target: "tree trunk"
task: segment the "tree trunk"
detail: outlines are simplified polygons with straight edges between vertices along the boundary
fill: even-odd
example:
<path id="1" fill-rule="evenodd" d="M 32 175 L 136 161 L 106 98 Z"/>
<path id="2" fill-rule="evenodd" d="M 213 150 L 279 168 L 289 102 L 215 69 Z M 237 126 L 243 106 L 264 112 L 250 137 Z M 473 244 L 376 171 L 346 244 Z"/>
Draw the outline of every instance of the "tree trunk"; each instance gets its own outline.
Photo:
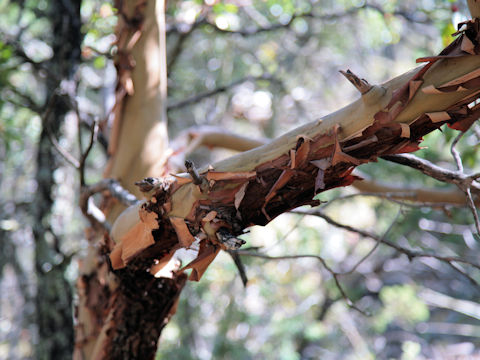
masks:
<path id="1" fill-rule="evenodd" d="M 118 2 L 116 5 L 121 15 L 116 29 L 118 54 L 115 60 L 118 73 L 114 123 L 109 142 L 110 159 L 104 176 L 117 179 L 124 188 L 137 195 L 142 195 L 134 183 L 144 177 L 165 175 L 168 170 L 166 166 L 168 143 L 166 124 L 166 58 L 164 13 L 164 1 Z M 81 277 L 78 284 L 80 301 L 77 309 L 79 322 L 76 340 L 75 359 L 149 359 L 154 357 L 161 329 L 165 326 L 187 277 L 182 275 L 174 279 L 156 279 L 145 272 L 145 263 L 141 260 L 131 269 L 115 273 L 115 279 L 109 277 L 107 264 L 96 250 L 95 243 L 99 241 L 99 236 L 91 234 L 91 247 L 89 256 L 83 264 Z M 113 223 L 124 206 L 111 199 L 108 208 L 108 221 Z"/>
<path id="2" fill-rule="evenodd" d="M 68 80 L 72 78 L 74 71 L 80 60 L 80 48 L 82 39 L 80 29 L 80 1 L 60 1 L 52 0 L 49 6 L 48 15 L 52 25 L 53 43 L 53 58 L 46 64 L 50 74 L 57 74 L 58 78 L 48 77 L 47 84 L 46 115 L 43 120 L 41 134 L 38 143 L 36 180 L 37 186 L 36 194 L 32 203 L 33 233 L 35 240 L 35 266 L 37 278 L 36 311 L 36 322 L 38 329 L 38 342 L 36 346 L 36 359 L 67 359 L 72 357 L 74 334 L 72 316 L 72 290 L 64 274 L 68 261 L 60 249 L 61 241 L 50 226 L 53 202 L 52 197 L 54 190 L 55 182 L 53 176 L 54 172 L 57 168 L 57 154 L 50 141 L 49 136 L 57 137 L 65 115 L 69 109 L 69 105 L 63 100 L 58 98 L 59 87 L 62 80 Z"/>

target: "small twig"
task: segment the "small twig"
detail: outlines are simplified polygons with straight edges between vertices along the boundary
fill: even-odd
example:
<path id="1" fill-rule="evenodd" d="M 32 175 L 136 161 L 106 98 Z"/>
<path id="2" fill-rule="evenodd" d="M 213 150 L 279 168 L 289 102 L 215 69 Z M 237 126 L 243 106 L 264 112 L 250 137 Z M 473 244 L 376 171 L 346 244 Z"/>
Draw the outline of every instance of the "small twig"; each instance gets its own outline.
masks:
<path id="1" fill-rule="evenodd" d="M 367 231 L 339 223 L 322 212 L 317 210 L 313 211 L 308 211 L 296 210 L 292 213 L 295 213 L 311 215 L 323 218 L 326 222 L 336 227 L 344 229 L 348 231 L 353 232 L 374 240 L 394 249 L 399 252 L 405 254 L 409 259 L 418 258 L 433 258 L 445 263 L 455 262 L 467 264 L 479 270 L 480 270 L 480 264 L 475 263 L 462 257 L 452 256 L 443 256 L 407 249 L 400 246 L 386 239 L 380 237 Z"/>
<path id="2" fill-rule="evenodd" d="M 138 204 L 139 200 L 132 194 L 127 190 L 121 186 L 121 185 L 117 180 L 111 179 L 104 179 L 99 182 L 95 184 L 83 187 L 81 197 L 81 202 L 83 203 L 94 194 L 105 191 L 109 191 L 112 196 L 117 199 L 123 204 L 127 206 Z"/>
<path id="3" fill-rule="evenodd" d="M 217 88 L 191 97 L 171 104 L 167 106 L 167 111 L 169 111 L 177 109 L 200 102 L 204 99 L 218 94 L 226 91 L 245 82 L 252 81 L 259 81 L 264 80 L 272 82 L 278 81 L 270 75 L 265 74 L 260 76 L 249 76 L 239 79 L 228 84 Z"/>
<path id="4" fill-rule="evenodd" d="M 3 85 L 5 90 L 8 92 L 10 92 L 20 99 L 20 103 L 18 103 L 7 97 L 7 101 L 17 106 L 24 107 L 29 109 L 36 113 L 41 113 L 42 111 L 42 107 L 35 103 L 31 97 L 21 92 L 16 88 L 12 86 L 7 85 Z"/>
<path id="5" fill-rule="evenodd" d="M 44 127 L 48 137 L 50 141 L 59 154 L 71 165 L 75 168 L 79 170 L 80 165 L 79 161 L 75 158 L 67 151 L 61 147 L 57 140 L 54 136 L 48 125 L 48 119 L 53 108 L 56 100 L 58 96 L 57 90 L 55 90 L 47 103 L 45 112 L 42 118 L 42 123 Z"/>
<path id="6" fill-rule="evenodd" d="M 86 161 L 90 152 L 91 151 L 96 140 L 97 135 L 98 131 L 98 125 L 96 121 L 93 121 L 91 125 L 90 132 L 91 130 L 89 144 L 85 150 L 82 154 L 79 164 L 80 182 L 81 187 L 85 186 L 85 167 Z M 79 133 L 80 131 L 80 126 L 78 129 Z"/>
<path id="7" fill-rule="evenodd" d="M 451 171 L 438 166 L 424 159 L 408 154 L 403 154 L 401 155 L 388 155 L 382 156 L 382 159 L 411 167 L 435 179 L 440 181 L 457 185 L 462 190 L 465 190 L 461 187 L 465 185 L 470 185 L 472 181 L 469 176 L 460 171 Z M 474 189 L 480 191 L 480 185 L 472 184 Z"/>
<path id="8" fill-rule="evenodd" d="M 227 250 L 227 251 L 232 258 L 236 266 L 243 284 L 245 288 L 246 287 L 248 282 L 248 278 L 246 274 L 246 270 L 244 265 L 240 257 L 237 252 L 239 250 Z"/>
<path id="9" fill-rule="evenodd" d="M 475 180 L 478 179 L 478 174 L 470 175 L 463 174 L 463 165 L 455 146 L 463 133 L 461 133 L 454 141 L 451 148 L 451 152 L 455 159 L 458 171 L 450 171 L 440 167 L 426 160 L 410 155 L 393 155 L 383 156 L 384 159 L 414 168 L 429 176 L 441 181 L 454 184 L 465 193 L 467 204 L 473 215 L 476 229 L 480 235 L 480 221 L 475 206 L 475 202 L 472 195 L 471 188 L 477 191 L 480 191 L 480 184 Z"/>
<path id="10" fill-rule="evenodd" d="M 469 188 L 468 186 L 465 191 L 467 199 L 467 204 L 472 213 L 474 220 L 476 230 L 478 235 L 480 235 L 480 222 L 479 218 L 472 195 L 470 186 Z"/>
<path id="11" fill-rule="evenodd" d="M 330 273 L 334 280 L 337 287 L 348 306 L 353 309 L 366 316 L 370 316 L 368 314 L 356 306 L 353 301 L 349 298 L 340 282 L 338 278 L 339 274 L 332 269 L 326 262 L 322 257 L 315 255 L 310 254 L 302 255 L 293 255 L 275 256 L 271 256 L 253 252 L 242 250 L 237 250 L 236 254 L 243 256 L 248 256 L 260 258 L 268 260 L 285 260 L 307 258 L 312 258 L 318 260 L 326 270 Z"/>
<path id="12" fill-rule="evenodd" d="M 101 227 L 110 232 L 111 225 L 107 222 L 103 213 L 94 203 L 92 197 L 94 194 L 105 191 L 109 191 L 111 195 L 127 206 L 138 204 L 139 200 L 132 194 L 122 187 L 119 182 L 113 179 L 105 179 L 93 185 L 82 187 L 80 197 L 80 207 L 83 213 L 93 224 Z"/>
<path id="13" fill-rule="evenodd" d="M 372 87 L 373 86 L 369 84 L 367 80 L 363 79 L 361 79 L 350 70 L 348 69 L 346 72 L 341 70 L 339 72 L 346 77 L 346 78 L 349 82 L 353 84 L 353 85 L 362 95 L 368 92 Z"/>
<path id="14" fill-rule="evenodd" d="M 451 148 L 451 153 L 455 161 L 458 171 L 463 173 L 463 166 L 460 154 L 456 148 L 456 146 L 460 139 L 463 137 L 464 133 L 465 132 L 460 132 L 460 134 L 456 137 L 452 143 Z"/>
<path id="15" fill-rule="evenodd" d="M 467 278 L 470 282 L 470 283 L 478 288 L 480 288 L 480 284 L 472 277 L 471 276 L 456 265 L 450 262 L 448 262 L 448 265 L 457 272 L 461 274 Z"/>
<path id="16" fill-rule="evenodd" d="M 287 23 L 276 23 L 268 26 L 236 30 L 237 31 L 223 29 L 219 28 L 213 24 L 205 20 L 201 21 L 200 25 L 208 25 L 213 27 L 215 31 L 221 34 L 237 34 L 243 37 L 248 37 L 267 32 L 270 32 L 282 29 L 289 29 L 297 18 L 309 18 L 317 21 L 328 20 L 332 20 L 356 14 L 361 10 L 370 9 L 377 11 L 384 15 L 387 13 L 380 7 L 366 3 L 362 6 L 358 7 L 352 7 L 344 11 L 335 13 L 317 15 L 313 11 L 293 14 Z M 416 23 L 427 23 L 431 22 L 427 17 L 423 20 L 417 19 L 402 11 L 395 11 L 388 14 L 404 17 L 408 21 Z"/>
<path id="17" fill-rule="evenodd" d="M 188 173 L 192 178 L 193 182 L 195 185 L 199 185 L 203 184 L 204 180 L 199 174 L 193 162 L 194 161 L 186 160 L 185 161 L 185 166 Z"/>
<path id="18" fill-rule="evenodd" d="M 399 212 L 398 212 L 395 218 L 384 233 L 378 240 L 372 249 L 355 264 L 350 270 L 345 272 L 339 273 L 339 275 L 347 275 L 351 274 L 356 271 L 359 266 L 369 257 L 373 254 L 380 245 L 381 244 L 383 240 L 385 240 L 387 236 L 393 227 L 396 223 L 401 213 Z"/>

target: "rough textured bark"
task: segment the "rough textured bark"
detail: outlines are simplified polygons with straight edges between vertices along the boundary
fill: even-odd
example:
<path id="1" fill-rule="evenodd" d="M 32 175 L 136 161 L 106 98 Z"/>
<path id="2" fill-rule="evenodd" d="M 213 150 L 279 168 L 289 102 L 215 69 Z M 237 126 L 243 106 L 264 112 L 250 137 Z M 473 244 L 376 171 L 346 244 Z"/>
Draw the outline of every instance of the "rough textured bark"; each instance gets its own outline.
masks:
<path id="1" fill-rule="evenodd" d="M 54 171 L 57 167 L 57 154 L 50 141 L 48 136 L 57 136 L 64 117 L 69 108 L 63 100 L 56 101 L 56 93 L 62 79 L 70 79 L 80 59 L 80 47 L 82 38 L 80 31 L 80 1 L 54 1 L 50 1 L 48 15 L 52 25 L 52 40 L 53 56 L 47 65 L 51 74 L 58 74 L 57 78 L 50 77 L 47 81 L 47 115 L 43 121 L 41 134 L 38 143 L 36 180 L 37 186 L 36 195 L 32 203 L 31 213 L 33 217 L 33 232 L 35 240 L 35 266 L 37 278 L 36 311 L 36 321 L 38 329 L 38 343 L 36 347 L 36 359 L 70 359 L 73 349 L 72 290 L 64 275 L 65 268 L 68 263 L 59 247 L 61 241 L 49 226 L 53 202 L 52 198 L 55 182 L 53 178 Z"/>

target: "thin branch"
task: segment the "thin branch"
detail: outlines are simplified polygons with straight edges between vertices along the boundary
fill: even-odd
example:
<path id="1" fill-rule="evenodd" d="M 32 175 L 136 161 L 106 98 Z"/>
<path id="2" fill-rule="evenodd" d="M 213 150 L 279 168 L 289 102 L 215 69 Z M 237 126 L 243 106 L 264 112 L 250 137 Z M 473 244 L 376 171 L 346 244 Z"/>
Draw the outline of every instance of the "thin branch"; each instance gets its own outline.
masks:
<path id="1" fill-rule="evenodd" d="M 30 96 L 25 94 L 21 92 L 16 88 L 12 86 L 7 85 L 5 86 L 4 84 L 6 92 L 10 92 L 20 99 L 21 103 L 18 103 L 12 100 L 7 98 L 6 100 L 17 106 L 24 107 L 25 107 L 33 111 L 33 112 L 40 113 L 42 112 L 42 107 L 37 104 Z"/>
<path id="2" fill-rule="evenodd" d="M 400 215 L 400 212 L 398 212 L 396 217 L 395 218 L 384 233 L 380 238 L 381 241 L 376 241 L 376 243 L 372 249 L 364 256 L 348 271 L 340 273 L 339 275 L 347 275 L 351 274 L 356 271 L 359 266 L 369 257 L 373 254 L 380 245 L 381 244 L 383 240 L 385 240 L 387 236 L 393 227 L 396 223 Z"/>
<path id="3" fill-rule="evenodd" d="M 463 186 L 472 184 L 471 185 L 475 190 L 480 191 L 480 184 L 473 183 L 469 176 L 459 171 L 451 171 L 438 166 L 428 161 L 412 155 L 410 154 L 404 154 L 400 155 L 388 155 L 382 156 L 383 159 L 403 165 L 411 167 L 437 180 L 448 183 L 451 183 L 459 186 L 461 190 L 464 190 Z"/>
<path id="4" fill-rule="evenodd" d="M 260 81 L 264 80 L 272 82 L 279 82 L 269 74 L 265 74 L 260 76 L 248 76 L 238 80 L 234 81 L 229 84 L 219 87 L 210 91 L 205 92 L 177 102 L 167 106 L 167 111 L 178 109 L 183 107 L 197 103 L 208 97 L 214 96 L 220 93 L 228 91 L 228 90 L 245 82 L 252 81 Z"/>
<path id="5" fill-rule="evenodd" d="M 46 106 L 45 114 L 42 117 L 42 123 L 47 133 L 49 139 L 52 144 L 57 151 L 64 159 L 68 163 L 75 168 L 79 169 L 80 165 L 79 161 L 75 158 L 67 151 L 61 147 L 57 140 L 54 136 L 49 126 L 48 119 L 54 107 L 56 100 L 58 96 L 58 92 L 56 89 L 53 93 Z"/>
<path id="6" fill-rule="evenodd" d="M 458 171 L 463 173 L 463 166 L 460 154 L 456 148 L 457 143 L 458 143 L 463 136 L 464 134 L 463 130 L 454 140 L 452 143 L 451 148 L 451 153 L 455 161 Z"/>
<path id="7" fill-rule="evenodd" d="M 312 11 L 303 13 L 299 13 L 293 14 L 287 22 L 283 23 L 276 23 L 269 26 L 235 30 L 222 29 L 204 19 L 200 20 L 198 25 L 211 26 L 216 31 L 221 34 L 237 34 L 246 37 L 257 35 L 262 33 L 275 31 L 277 30 L 290 28 L 296 19 L 303 18 L 309 18 L 318 21 L 333 20 L 353 15 L 362 10 L 369 9 L 377 11 L 384 15 L 388 14 L 381 7 L 365 3 L 365 4 L 359 7 L 352 7 L 342 12 L 326 14 L 316 14 Z M 432 22 L 428 18 L 422 19 L 415 18 L 403 11 L 395 11 L 389 14 L 402 17 L 410 22 L 426 24 Z"/>
<path id="8" fill-rule="evenodd" d="M 457 272 L 464 276 L 469 280 L 471 284 L 479 288 L 480 288 L 480 284 L 472 277 L 457 265 L 451 262 L 448 262 L 448 265 Z"/>
<path id="9" fill-rule="evenodd" d="M 88 199 L 93 195 L 97 193 L 105 191 L 109 191 L 112 196 L 117 199 L 123 204 L 127 206 L 135 205 L 139 203 L 139 200 L 132 194 L 127 190 L 123 188 L 117 180 L 111 179 L 104 179 L 99 182 L 95 184 L 83 187 L 81 195 L 81 206 L 85 204 Z"/>
<path id="10" fill-rule="evenodd" d="M 98 125 L 96 121 L 93 121 L 90 128 L 90 137 L 88 146 L 82 154 L 80 160 L 78 169 L 80 174 L 80 183 L 81 187 L 85 186 L 85 169 L 86 161 L 90 152 L 91 151 L 96 140 L 97 135 L 98 131 Z M 80 125 L 78 129 L 78 130 L 80 134 Z M 79 146 L 81 146 L 81 142 L 79 140 Z"/>
<path id="11" fill-rule="evenodd" d="M 139 200 L 132 194 L 122 187 L 119 182 L 113 179 L 103 179 L 103 180 L 95 184 L 88 186 L 83 186 L 81 189 L 80 199 L 79 204 L 83 214 L 87 217 L 93 225 L 104 229 L 110 232 L 111 227 L 102 211 L 94 204 L 92 196 L 97 193 L 105 191 L 109 191 L 111 195 L 127 206 L 138 204 Z"/>
<path id="12" fill-rule="evenodd" d="M 226 250 L 231 257 L 234 262 L 236 266 L 243 284 L 245 288 L 246 287 L 248 282 L 248 278 L 247 276 L 245 267 L 240 257 L 237 252 L 239 250 Z"/>
<path id="13" fill-rule="evenodd" d="M 268 260 L 285 260 L 307 258 L 312 258 L 318 260 L 326 270 L 330 273 L 334 280 L 337 287 L 348 306 L 353 309 L 366 316 L 370 316 L 366 312 L 357 307 L 353 301 L 349 297 L 346 293 L 338 277 L 340 275 L 331 268 L 322 257 L 315 255 L 310 254 L 302 255 L 293 255 L 275 256 L 271 256 L 253 252 L 241 250 L 237 250 L 236 253 L 241 256 L 248 256 L 260 258 Z"/>
<path id="14" fill-rule="evenodd" d="M 473 216 L 476 229 L 478 235 L 480 235 L 480 222 L 479 218 L 472 195 L 470 186 L 465 191 L 467 199 L 467 204 L 472 213 Z"/>
<path id="15" fill-rule="evenodd" d="M 416 192 L 415 188 L 410 192 L 407 191 L 410 189 L 405 189 L 405 192 L 384 192 L 386 193 L 378 192 L 363 192 L 345 195 L 338 196 L 321 205 L 322 209 L 324 209 L 328 207 L 332 204 L 338 201 L 342 201 L 357 197 L 374 197 L 386 200 L 406 207 L 415 208 L 430 207 L 434 208 L 457 207 L 463 207 L 464 204 L 453 203 L 449 202 L 428 202 L 420 201 L 416 203 L 413 203 Z M 401 198 L 405 198 L 405 201 L 397 200 Z"/>
<path id="16" fill-rule="evenodd" d="M 458 171 L 450 171 L 440 167 L 426 160 L 410 155 L 405 154 L 401 155 L 393 155 L 383 156 L 384 159 L 404 165 L 414 168 L 429 176 L 441 181 L 454 184 L 465 193 L 467 204 L 473 215 L 477 233 L 480 234 L 480 223 L 477 211 L 475 207 L 475 202 L 473 198 L 471 188 L 476 191 L 480 191 L 480 184 L 477 180 L 477 174 L 471 175 L 467 175 L 463 173 L 463 165 L 459 154 L 455 147 L 456 144 L 460 139 L 463 134 L 463 131 L 454 141 L 451 148 L 452 155 L 454 156 Z"/>
<path id="17" fill-rule="evenodd" d="M 475 263 L 464 258 L 455 256 L 442 256 L 404 248 L 386 239 L 380 237 L 367 231 L 350 226 L 342 224 L 334 220 L 319 210 L 302 211 L 304 210 L 294 210 L 292 213 L 311 215 L 323 218 L 328 223 L 336 227 L 344 229 L 348 231 L 353 232 L 374 240 L 394 249 L 399 252 L 405 254 L 410 260 L 416 258 L 433 258 L 445 263 L 455 262 L 467 264 L 479 270 L 480 270 L 480 264 Z"/>

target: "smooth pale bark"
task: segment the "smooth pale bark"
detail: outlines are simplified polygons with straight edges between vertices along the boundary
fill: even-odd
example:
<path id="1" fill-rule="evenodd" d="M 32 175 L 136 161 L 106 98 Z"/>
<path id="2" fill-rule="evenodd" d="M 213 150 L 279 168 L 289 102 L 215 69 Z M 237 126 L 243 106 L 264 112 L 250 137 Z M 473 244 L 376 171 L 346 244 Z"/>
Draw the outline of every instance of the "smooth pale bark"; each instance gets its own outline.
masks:
<path id="1" fill-rule="evenodd" d="M 367 93 L 351 104 L 323 118 L 297 128 L 265 145 L 216 163 L 214 167 L 216 171 L 249 171 L 253 169 L 260 163 L 270 161 L 287 152 L 296 145 L 297 137 L 303 135 L 312 138 L 320 134 L 324 134 L 331 130 L 335 124 L 340 125 L 339 140 L 344 141 L 359 135 L 364 129 L 373 124 L 375 114 L 382 109 L 390 102 L 393 91 L 406 84 L 419 69 L 415 69 L 397 77 L 379 86 L 375 86 Z M 467 94 L 462 92 L 432 95 L 419 91 L 408 107 L 394 121 L 401 123 L 410 124 L 419 116 L 425 113 L 443 111 L 463 98 Z M 425 82 L 420 90 L 430 85 L 437 86 L 478 69 L 480 65 L 480 56 L 471 56 L 462 58 L 446 59 L 435 64 L 429 69 L 424 77 Z"/>

